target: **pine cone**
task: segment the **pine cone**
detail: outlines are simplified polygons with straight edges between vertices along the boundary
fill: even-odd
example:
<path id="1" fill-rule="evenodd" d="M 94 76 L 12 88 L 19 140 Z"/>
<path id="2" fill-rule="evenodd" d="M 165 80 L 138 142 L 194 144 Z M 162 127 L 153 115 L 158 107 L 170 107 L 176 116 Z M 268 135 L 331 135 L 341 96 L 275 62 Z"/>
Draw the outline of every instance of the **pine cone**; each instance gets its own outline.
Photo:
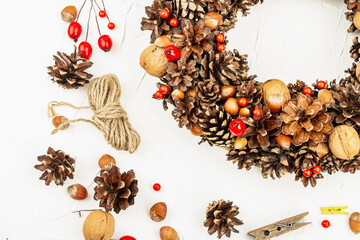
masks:
<path id="1" fill-rule="evenodd" d="M 303 175 L 303 171 L 300 170 L 302 169 L 296 169 L 295 171 L 296 177 L 295 175 L 295 180 L 297 181 L 301 179 L 301 181 L 305 187 L 307 187 L 310 181 L 311 186 L 314 187 L 315 187 L 317 183 L 317 179 L 323 179 L 323 175 L 320 173 L 310 175 L 312 176 L 306 177 Z"/>
<path id="2" fill-rule="evenodd" d="M 166 112 L 168 109 L 167 103 L 168 105 L 168 103 L 172 105 L 174 105 L 174 102 L 170 94 L 168 94 L 164 95 L 163 99 L 157 99 L 155 96 L 155 94 L 153 94 L 152 98 L 158 100 L 162 100 L 163 104 L 163 108 Z M 157 87 L 159 91 L 161 87 L 163 85 L 165 85 L 159 82 L 156 84 L 156 88 Z M 169 87 L 169 93 L 171 93 L 173 89 L 172 90 L 171 86 L 167 86 Z M 163 79 L 160 80 L 163 80 L 165 82 L 167 81 Z"/>
<path id="3" fill-rule="evenodd" d="M 176 16 L 173 15 L 173 8 L 172 1 L 156 0 L 154 0 L 152 6 L 147 6 L 145 9 L 146 15 L 147 13 L 148 18 L 142 18 L 141 26 L 141 30 L 152 30 L 151 39 L 150 43 L 154 43 L 155 40 L 159 37 L 163 35 L 167 35 L 170 30 L 170 26 L 168 20 Z M 165 19 L 161 18 L 160 13 L 164 9 L 168 10 L 170 15 L 169 15 L 169 19 Z"/>
<path id="4" fill-rule="evenodd" d="M 135 178 L 135 174 L 133 170 L 120 174 L 120 169 L 116 166 L 114 166 L 109 170 L 102 169 L 100 172 L 100 176 L 95 177 L 94 181 L 98 185 L 93 189 L 95 190 L 94 199 L 96 200 L 100 200 L 99 206 L 104 207 L 107 212 L 114 210 L 114 212 L 118 213 L 122 210 L 126 210 L 129 206 L 134 205 L 136 196 L 138 192 L 138 188 L 137 186 L 138 182 Z"/>
<path id="5" fill-rule="evenodd" d="M 296 100 L 291 100 L 283 106 L 283 110 L 279 117 L 285 124 L 282 129 L 282 132 L 287 135 L 293 135 L 292 142 L 295 146 L 300 146 L 301 144 L 309 142 L 310 146 L 315 146 L 321 142 L 327 142 L 328 138 L 328 135 L 332 132 L 334 128 L 332 124 L 333 116 L 332 114 L 326 112 L 326 105 L 322 104 L 321 99 L 314 99 L 308 95 L 299 94 Z"/>
<path id="6" fill-rule="evenodd" d="M 360 81 L 356 75 L 356 68 L 357 66 L 354 62 L 351 67 L 346 70 L 345 73 L 347 73 L 350 75 L 345 78 L 346 79 L 341 79 L 339 83 L 340 86 L 344 86 L 348 84 L 360 84 Z"/>
<path id="7" fill-rule="evenodd" d="M 276 147 L 264 150 L 263 150 L 261 158 L 261 162 L 260 162 L 262 170 L 262 176 L 267 179 L 269 175 L 272 179 L 275 179 L 275 175 L 278 179 L 279 178 L 286 173 L 292 173 L 294 172 L 295 150 L 293 147 L 289 150 L 285 150 L 279 147 Z"/>
<path id="8" fill-rule="evenodd" d="M 188 127 L 187 128 L 187 129 L 191 129 L 192 125 L 198 122 L 198 118 L 199 110 L 198 103 L 195 98 L 191 97 L 187 93 L 184 100 L 181 100 L 175 99 L 174 104 L 175 109 L 172 111 L 172 115 L 176 121 L 178 121 L 180 129 L 184 126 Z"/>
<path id="9" fill-rule="evenodd" d="M 232 3 L 231 2 L 230 0 L 207 0 L 208 8 L 208 12 L 216 11 L 217 12 L 221 12 L 225 10 L 226 10 L 227 6 L 228 6 Z"/>
<path id="10" fill-rule="evenodd" d="M 224 234 L 227 238 L 231 236 L 231 232 L 240 233 L 235 227 L 244 223 L 236 217 L 239 213 L 239 209 L 236 205 L 232 206 L 233 202 L 227 201 L 226 203 L 224 200 L 215 201 L 208 206 L 206 213 L 206 219 L 203 226 L 208 227 L 208 232 L 210 236 L 216 232 L 218 233 L 218 238 L 219 240 Z"/>
<path id="11" fill-rule="evenodd" d="M 214 45 L 213 40 L 214 40 L 214 36 L 209 27 L 205 27 L 205 23 L 203 19 L 199 20 L 195 25 L 192 20 L 186 19 L 181 20 L 181 28 L 173 28 L 172 31 L 171 39 L 175 46 L 181 49 L 181 56 L 184 58 L 188 58 L 191 56 L 196 62 L 200 63 L 202 57 L 203 51 L 208 52 L 213 49 Z"/>
<path id="12" fill-rule="evenodd" d="M 59 150 L 55 152 L 53 148 L 49 147 L 47 151 L 47 155 L 37 156 L 38 160 L 42 163 L 34 166 L 36 169 L 44 172 L 39 179 L 44 180 L 46 185 L 49 185 L 53 180 L 57 186 L 59 185 L 63 186 L 64 182 L 67 178 L 73 179 L 73 172 L 75 171 L 74 166 L 75 160 L 68 155 Z"/>
<path id="13" fill-rule="evenodd" d="M 207 104 L 209 106 L 214 106 L 217 102 L 221 100 L 220 87 L 216 81 L 208 79 L 203 82 L 198 82 L 196 89 L 197 95 L 199 99 L 203 104 Z"/>
<path id="14" fill-rule="evenodd" d="M 342 164 L 341 165 L 341 171 L 345 173 L 350 172 L 352 174 L 353 174 L 358 170 L 360 170 L 360 156 L 358 155 L 351 159 L 347 160 L 343 160 Z"/>
<path id="15" fill-rule="evenodd" d="M 358 37 L 355 37 L 353 40 L 353 44 L 350 49 L 351 57 L 351 58 L 355 59 L 356 62 L 358 62 L 360 57 L 360 44 L 358 40 Z"/>
<path id="16" fill-rule="evenodd" d="M 348 27 L 347 32 L 351 33 L 356 31 L 357 29 L 354 23 L 353 22 L 355 15 L 355 13 L 353 12 L 345 12 L 346 19 L 351 22 L 351 24 L 349 28 Z"/>
<path id="17" fill-rule="evenodd" d="M 328 153 L 328 154 L 321 159 L 320 158 L 319 165 L 321 168 L 322 172 L 326 172 L 331 175 L 333 174 L 331 173 L 335 173 L 339 171 L 341 167 L 342 161 L 336 157 L 331 153 Z"/>
<path id="18" fill-rule="evenodd" d="M 87 84 L 93 75 L 86 72 L 84 72 L 94 64 L 86 59 L 80 57 L 81 52 L 77 52 L 76 45 L 74 52 L 70 56 L 65 53 L 57 52 L 58 57 L 54 55 L 53 57 L 55 61 L 54 66 L 50 66 L 46 69 L 48 69 L 48 74 L 52 77 L 52 81 L 57 83 L 64 88 L 69 89 L 75 88 L 76 89 Z"/>
<path id="19" fill-rule="evenodd" d="M 228 161 L 232 161 L 233 163 L 238 165 L 238 169 L 242 169 L 245 168 L 246 170 L 250 170 L 253 166 L 257 166 L 256 167 L 260 166 L 260 161 L 262 154 L 262 150 L 258 148 L 248 149 L 250 148 L 245 148 L 240 150 L 236 149 L 231 149 L 227 154 L 227 159 Z"/>
<path id="20" fill-rule="evenodd" d="M 256 75 L 248 76 L 249 67 L 247 57 L 248 59 L 248 55 L 239 55 L 241 54 L 237 51 L 239 50 L 234 49 L 233 51 L 234 55 L 234 60 L 239 63 L 239 68 L 240 68 L 238 73 L 240 78 L 239 80 L 242 81 L 247 81 L 255 79 L 257 77 Z"/>
<path id="21" fill-rule="evenodd" d="M 174 88 L 178 88 L 184 92 L 186 92 L 188 89 L 193 87 L 197 80 L 199 73 L 197 68 L 196 67 L 196 62 L 193 60 L 188 60 L 185 58 L 181 58 L 181 59 L 174 63 L 174 62 L 169 64 L 167 70 L 167 74 L 165 75 L 165 79 L 166 79 L 168 84 Z"/>
<path id="22" fill-rule="evenodd" d="M 174 3 L 174 10 L 179 18 L 179 20 L 184 19 L 188 19 L 196 21 L 199 21 L 200 19 L 204 19 L 205 13 L 204 7 L 207 5 L 202 1 L 204 0 L 175 0 Z"/>
<path id="23" fill-rule="evenodd" d="M 248 144 L 248 148 L 255 148 L 260 147 L 264 149 L 270 147 L 270 142 L 276 140 L 273 138 L 281 134 L 281 130 L 282 122 L 273 116 L 268 106 L 264 106 L 266 107 L 262 107 L 262 115 L 259 117 L 249 117 L 247 118 L 243 117 L 241 118 L 246 125 L 246 130 L 244 134 L 239 138 L 245 138 L 250 137 Z"/>
<path id="24" fill-rule="evenodd" d="M 238 9 L 242 12 L 244 16 L 247 16 L 248 12 L 247 11 L 251 8 L 248 8 L 260 3 L 258 2 L 263 3 L 263 0 L 237 0 L 233 2 L 236 2 L 237 6 Z"/>
<path id="25" fill-rule="evenodd" d="M 295 149 L 295 157 L 294 155 L 295 161 L 295 168 L 304 171 L 308 169 L 311 169 L 317 165 L 318 165 L 319 161 L 319 157 L 316 151 L 312 150 L 309 146 L 304 145 L 298 149 Z"/>
<path id="26" fill-rule="evenodd" d="M 233 143 L 235 140 L 234 136 L 228 131 L 228 126 L 231 120 L 231 116 L 225 111 L 223 107 L 216 105 L 214 107 L 210 107 L 204 104 L 202 107 L 198 122 L 201 129 L 204 135 L 200 143 L 207 141 L 211 146 L 215 145 L 223 147 L 232 147 Z"/>
<path id="27" fill-rule="evenodd" d="M 349 10 L 350 10 L 354 12 L 360 11 L 360 1 L 358 0 L 344 0 L 345 4 L 347 4 L 348 11 Z"/>
<path id="28" fill-rule="evenodd" d="M 236 96 L 238 99 L 242 98 L 246 98 L 248 102 L 247 106 L 245 106 L 251 110 L 253 110 L 256 106 L 260 105 L 263 98 L 262 89 L 262 84 L 254 80 L 252 80 L 243 83 L 237 87 L 237 92 Z"/>
<path id="29" fill-rule="evenodd" d="M 287 86 L 289 90 L 291 97 L 291 99 L 295 99 L 299 96 L 298 95 L 302 93 L 304 88 L 307 87 L 306 83 L 300 80 L 297 80 L 295 84 L 291 83 L 290 82 Z"/>

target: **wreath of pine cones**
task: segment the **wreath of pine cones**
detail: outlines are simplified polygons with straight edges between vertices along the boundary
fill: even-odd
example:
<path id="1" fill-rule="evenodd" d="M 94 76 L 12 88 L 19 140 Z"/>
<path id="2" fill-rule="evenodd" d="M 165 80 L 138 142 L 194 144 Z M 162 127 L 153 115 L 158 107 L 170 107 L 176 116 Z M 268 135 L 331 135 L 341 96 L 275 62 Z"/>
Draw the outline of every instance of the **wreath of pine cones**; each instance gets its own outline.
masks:
<path id="1" fill-rule="evenodd" d="M 143 51 L 140 57 L 140 64 L 149 74 L 160 78 L 161 82 L 157 84 L 158 91 L 152 97 L 163 102 L 164 109 L 168 110 L 168 104 L 173 105 L 172 115 L 181 127 L 185 127 L 197 136 L 201 136 L 200 143 L 207 142 L 211 145 L 223 147 L 228 150 L 227 159 L 237 165 L 239 169 L 257 167 L 261 169 L 263 178 L 278 178 L 287 173 L 295 173 L 295 180 L 301 180 L 304 186 L 316 186 L 317 180 L 324 178 L 323 174 L 332 174 L 339 171 L 354 173 L 360 169 L 360 139 L 358 134 L 360 130 L 360 67 L 358 63 L 360 56 L 360 44 L 356 36 L 350 51 L 351 56 L 355 61 L 346 72 L 348 76 L 338 81 L 317 80 L 311 87 L 299 80 L 295 83 L 287 85 L 280 80 L 274 79 L 263 82 L 257 81 L 255 76 L 248 75 L 249 68 L 246 55 L 242 55 L 236 50 L 231 51 L 225 50 L 227 40 L 224 34 L 235 26 L 238 11 L 246 16 L 250 7 L 263 2 L 262 0 L 154 0 L 153 4 L 145 8 L 146 16 L 141 21 L 141 30 L 151 30 L 151 45 Z M 348 32 L 354 32 L 360 28 L 360 0 L 345 0 L 348 10 L 345 17 L 352 22 Z"/>

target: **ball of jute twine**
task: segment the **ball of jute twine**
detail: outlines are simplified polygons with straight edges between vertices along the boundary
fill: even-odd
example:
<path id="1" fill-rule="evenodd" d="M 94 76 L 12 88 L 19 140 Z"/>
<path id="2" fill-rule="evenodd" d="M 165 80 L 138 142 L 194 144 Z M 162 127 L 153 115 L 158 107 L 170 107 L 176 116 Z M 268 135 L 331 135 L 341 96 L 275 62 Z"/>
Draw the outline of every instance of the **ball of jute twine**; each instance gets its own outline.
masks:
<path id="1" fill-rule="evenodd" d="M 68 106 L 75 109 L 91 109 L 94 113 L 91 120 L 80 118 L 72 120 L 67 120 L 63 122 L 55 129 L 51 132 L 54 134 L 63 129 L 71 123 L 78 122 L 87 122 L 92 124 L 103 132 L 104 136 L 108 143 L 118 150 L 125 150 L 134 153 L 137 149 L 141 140 L 140 136 L 136 130 L 131 125 L 128 119 L 126 111 L 123 108 L 120 103 L 121 89 L 120 83 L 116 75 L 112 74 L 108 74 L 94 79 L 90 82 L 87 93 L 90 106 L 82 107 L 77 107 L 69 103 L 63 102 L 57 102 L 53 101 L 48 104 L 48 113 L 50 117 L 57 116 L 53 108 L 60 106 Z"/>

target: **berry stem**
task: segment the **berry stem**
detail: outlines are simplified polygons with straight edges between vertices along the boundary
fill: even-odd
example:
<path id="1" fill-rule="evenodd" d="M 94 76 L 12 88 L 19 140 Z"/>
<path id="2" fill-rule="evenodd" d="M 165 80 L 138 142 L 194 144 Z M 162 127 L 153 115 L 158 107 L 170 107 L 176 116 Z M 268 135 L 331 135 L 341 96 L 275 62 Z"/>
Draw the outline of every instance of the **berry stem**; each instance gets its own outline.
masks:
<path id="1" fill-rule="evenodd" d="M 81 210 L 71 212 L 73 213 L 78 213 L 79 215 L 80 218 L 81 216 L 81 212 L 90 212 L 98 210 L 102 210 L 100 209 L 91 209 L 89 210 Z"/>
<path id="2" fill-rule="evenodd" d="M 78 20 L 82 10 L 87 0 L 84 0 L 84 1 L 81 7 L 77 16 L 76 21 L 77 23 Z"/>
<path id="3" fill-rule="evenodd" d="M 88 19 L 87 24 L 87 29 L 85 41 L 87 42 L 89 30 L 89 24 L 91 15 L 91 11 L 93 8 L 93 1 L 91 1 L 91 7 L 90 7 Z"/>
<path id="4" fill-rule="evenodd" d="M 93 9 L 94 13 L 97 26 L 99 34 L 100 34 L 100 37 L 102 35 L 100 29 L 97 17 L 97 15 L 94 7 Z M 95 0 L 90 0 L 93 1 Z"/>
<path id="5" fill-rule="evenodd" d="M 106 16 L 109 22 L 110 22 L 110 18 L 108 16 L 105 6 L 104 0 L 100 0 L 102 1 L 103 8 L 106 13 Z"/>

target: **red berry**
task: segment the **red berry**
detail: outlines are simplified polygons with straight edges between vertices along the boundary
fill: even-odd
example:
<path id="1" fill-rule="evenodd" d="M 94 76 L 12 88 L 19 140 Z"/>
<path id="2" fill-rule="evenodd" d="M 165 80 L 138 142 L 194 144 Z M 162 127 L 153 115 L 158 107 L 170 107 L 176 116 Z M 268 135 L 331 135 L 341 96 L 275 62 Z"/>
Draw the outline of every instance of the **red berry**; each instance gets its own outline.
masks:
<path id="1" fill-rule="evenodd" d="M 163 9 L 160 13 L 160 17 L 164 19 L 168 18 L 169 16 L 169 11 L 167 9 Z"/>
<path id="2" fill-rule="evenodd" d="M 153 185 L 153 189 L 156 191 L 160 191 L 161 187 L 162 186 L 158 183 L 156 183 Z"/>
<path id="3" fill-rule="evenodd" d="M 169 93 L 170 89 L 169 86 L 165 85 L 162 85 L 160 88 L 160 92 L 165 95 Z"/>
<path id="4" fill-rule="evenodd" d="M 316 166 L 312 168 L 312 172 L 315 174 L 316 174 L 321 172 L 321 167 L 317 165 Z"/>
<path id="5" fill-rule="evenodd" d="M 113 22 L 109 22 L 108 24 L 108 28 L 111 30 L 113 30 L 115 28 L 115 24 Z"/>
<path id="6" fill-rule="evenodd" d="M 89 59 L 91 58 L 93 50 L 92 51 L 92 47 L 89 42 L 83 41 L 85 42 L 81 42 L 78 47 L 78 50 L 82 52 L 81 53 L 80 55 L 82 58 Z"/>
<path id="7" fill-rule="evenodd" d="M 75 39 L 74 40 L 76 43 L 77 41 L 80 36 L 82 32 L 82 26 L 77 22 L 71 22 L 69 25 L 68 30 L 68 34 L 71 39 Z"/>
<path id="8" fill-rule="evenodd" d="M 173 45 L 169 45 L 171 46 L 166 47 L 164 51 L 166 58 L 171 62 L 178 61 L 176 60 L 180 59 L 181 55 L 181 51 L 175 46 Z"/>
<path id="9" fill-rule="evenodd" d="M 224 51 L 225 49 L 225 45 L 223 44 L 219 44 L 217 47 L 217 51 L 220 52 Z"/>
<path id="10" fill-rule="evenodd" d="M 311 95 L 313 91 L 312 90 L 310 87 L 306 87 L 303 89 L 303 93 L 306 95 Z"/>
<path id="11" fill-rule="evenodd" d="M 133 237 L 129 236 L 124 236 L 119 239 L 121 240 L 137 240 Z"/>
<path id="12" fill-rule="evenodd" d="M 98 40 L 98 44 L 100 48 L 101 49 L 106 52 L 110 51 L 112 47 L 113 44 L 112 41 L 111 37 L 107 35 L 103 35 L 101 36 L 100 36 Z"/>
<path id="13" fill-rule="evenodd" d="M 106 17 L 106 12 L 102 10 L 100 11 L 99 12 L 99 17 L 103 18 Z"/>
<path id="14" fill-rule="evenodd" d="M 317 86 L 318 89 L 324 89 L 326 85 L 325 81 L 318 81 Z"/>
<path id="15" fill-rule="evenodd" d="M 162 93 L 159 91 L 158 90 L 155 94 L 155 98 L 158 99 L 163 99 L 164 96 L 163 93 Z"/>
<path id="16" fill-rule="evenodd" d="M 303 171 L 303 175 L 306 177 L 310 177 L 312 175 L 312 171 L 310 169 L 306 169 L 308 170 Z"/>
<path id="17" fill-rule="evenodd" d="M 262 110 L 257 108 L 258 109 L 254 109 L 253 112 L 253 116 L 256 117 L 260 117 L 262 114 Z"/>
<path id="18" fill-rule="evenodd" d="M 243 98 L 245 97 L 239 99 L 239 104 L 241 107 L 245 107 L 248 103 L 248 102 L 247 98 Z"/>
<path id="19" fill-rule="evenodd" d="M 226 40 L 225 39 L 224 34 L 220 33 L 218 35 L 217 33 L 216 40 L 217 42 L 222 43 Z"/>
<path id="20" fill-rule="evenodd" d="M 245 123 L 241 120 L 239 119 L 236 119 L 232 120 L 229 126 L 229 132 L 235 136 L 239 136 L 243 135 L 246 129 Z"/>
<path id="21" fill-rule="evenodd" d="M 177 27 L 178 25 L 178 20 L 176 18 L 172 18 L 169 22 L 170 26 L 173 27 Z"/>
<path id="22" fill-rule="evenodd" d="M 330 226 L 330 222 L 328 220 L 324 220 L 323 222 L 322 220 L 322 227 L 325 228 L 329 228 Z"/>

